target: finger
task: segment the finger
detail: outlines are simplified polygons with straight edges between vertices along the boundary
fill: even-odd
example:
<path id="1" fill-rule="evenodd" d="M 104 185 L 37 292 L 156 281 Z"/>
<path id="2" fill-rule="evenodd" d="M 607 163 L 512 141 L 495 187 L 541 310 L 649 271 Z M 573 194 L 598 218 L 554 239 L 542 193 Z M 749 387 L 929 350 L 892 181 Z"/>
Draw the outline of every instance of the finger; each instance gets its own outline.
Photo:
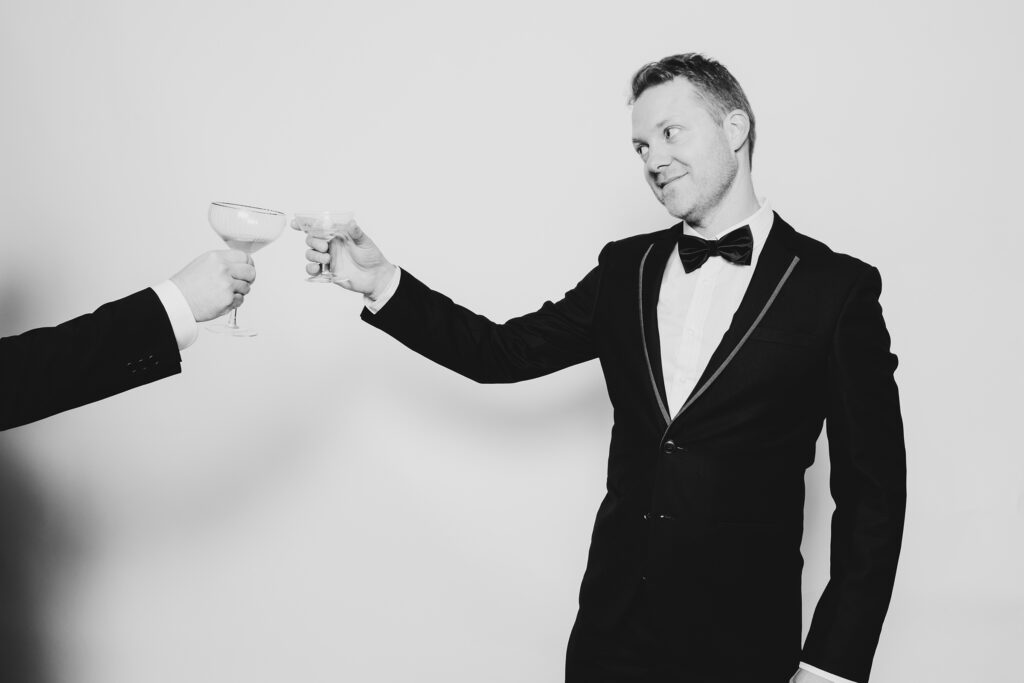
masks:
<path id="1" fill-rule="evenodd" d="M 320 266 L 316 264 L 312 263 L 306 263 L 306 270 L 307 274 L 312 275 L 318 275 L 321 271 Z"/>
<path id="2" fill-rule="evenodd" d="M 251 283 L 254 281 L 256 273 L 255 267 L 251 265 L 242 263 L 228 264 L 228 273 L 232 278 L 245 281 Z"/>
<path id="3" fill-rule="evenodd" d="M 250 256 L 243 251 L 231 249 L 233 250 L 226 250 L 222 252 L 225 261 L 231 263 L 243 263 L 250 262 Z"/>
<path id="4" fill-rule="evenodd" d="M 329 263 L 331 259 L 329 254 L 319 252 L 309 248 L 306 253 L 307 260 L 312 262 L 325 264 Z"/>
<path id="5" fill-rule="evenodd" d="M 308 246 L 317 251 L 324 252 L 328 251 L 328 241 L 311 235 L 307 235 L 306 242 Z"/>
<path id="6" fill-rule="evenodd" d="M 244 295 L 239 293 L 235 293 L 233 297 L 233 301 L 229 308 L 229 309 L 235 309 L 241 306 L 244 301 Z"/>
<path id="7" fill-rule="evenodd" d="M 242 280 L 237 280 L 232 280 L 231 288 L 237 294 L 246 295 L 251 291 L 251 286 L 249 283 Z"/>

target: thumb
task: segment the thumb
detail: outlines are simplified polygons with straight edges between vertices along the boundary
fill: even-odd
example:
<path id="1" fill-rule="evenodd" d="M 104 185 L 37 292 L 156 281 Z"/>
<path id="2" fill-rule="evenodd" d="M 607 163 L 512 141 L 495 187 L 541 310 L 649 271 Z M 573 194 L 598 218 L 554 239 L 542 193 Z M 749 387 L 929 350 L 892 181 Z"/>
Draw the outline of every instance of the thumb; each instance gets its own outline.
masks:
<path id="1" fill-rule="evenodd" d="M 369 242 L 369 239 L 356 222 L 352 222 L 348 227 L 346 232 L 350 239 L 357 245 L 362 246 Z"/>

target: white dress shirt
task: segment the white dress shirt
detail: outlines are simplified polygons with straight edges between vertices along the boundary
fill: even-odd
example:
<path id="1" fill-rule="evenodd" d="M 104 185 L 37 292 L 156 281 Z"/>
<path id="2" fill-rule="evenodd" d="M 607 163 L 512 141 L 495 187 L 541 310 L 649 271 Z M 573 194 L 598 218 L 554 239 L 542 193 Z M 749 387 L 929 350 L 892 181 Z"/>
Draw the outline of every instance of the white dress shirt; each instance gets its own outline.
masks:
<path id="1" fill-rule="evenodd" d="M 365 295 L 363 303 L 366 308 L 375 314 L 388 302 L 398 288 L 401 276 L 401 268 L 395 265 L 395 272 L 382 294 L 376 299 L 371 299 Z"/>
<path id="2" fill-rule="evenodd" d="M 675 415 L 695 388 L 713 353 L 720 343 L 745 293 L 774 220 L 774 214 L 767 200 L 761 199 L 759 209 L 751 216 L 712 235 L 684 224 L 684 233 L 707 239 L 716 239 L 743 225 L 748 225 L 754 238 L 750 266 L 735 265 L 720 257 L 711 257 L 697 270 L 686 274 L 677 249 L 673 249 L 665 268 L 657 306 L 658 327 L 664 380 L 670 414 Z M 398 267 L 384 292 L 375 301 L 364 296 L 364 306 L 376 314 L 388 301 L 397 289 L 402 271 Z M 833 683 L 855 683 L 847 679 L 833 675 L 800 661 L 799 667 Z"/>
<path id="3" fill-rule="evenodd" d="M 752 262 L 749 266 L 733 264 L 720 257 L 710 257 L 700 268 L 686 274 L 677 248 L 672 250 L 664 271 L 657 307 L 657 316 L 663 374 L 670 414 L 674 416 L 685 403 L 726 332 L 746 290 L 773 222 L 773 212 L 767 201 L 763 201 L 758 211 L 746 219 L 713 234 L 684 225 L 684 233 L 706 239 L 717 239 L 743 225 L 749 225 L 753 238 Z"/>
<path id="4" fill-rule="evenodd" d="M 198 337 L 199 329 L 187 300 L 176 285 L 170 279 L 152 287 L 164 307 L 172 326 L 179 351 L 189 347 Z"/>

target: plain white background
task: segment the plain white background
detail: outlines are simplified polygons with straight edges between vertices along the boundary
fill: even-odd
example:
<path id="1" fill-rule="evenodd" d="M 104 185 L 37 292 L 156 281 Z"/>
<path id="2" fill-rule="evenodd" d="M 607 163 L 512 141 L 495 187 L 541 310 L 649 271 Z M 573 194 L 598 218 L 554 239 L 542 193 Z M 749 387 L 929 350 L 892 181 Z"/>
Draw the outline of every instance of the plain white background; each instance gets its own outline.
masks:
<path id="1" fill-rule="evenodd" d="M 593 3 L 347 2 L 4 2 L 0 7 L 0 226 L 0 335 L 56 323 L 169 277 L 196 254 L 221 245 L 206 223 L 206 206 L 217 199 L 281 209 L 350 208 L 391 259 L 475 311 L 501 321 L 558 297 L 592 267 L 605 242 L 674 223 L 651 196 L 630 146 L 628 79 L 639 65 L 675 52 L 702 51 L 726 63 L 743 84 L 757 114 L 756 187 L 798 229 L 881 268 L 883 305 L 897 355 L 908 450 L 909 507 L 901 568 L 872 681 L 1024 680 L 1017 651 L 1024 635 L 1024 462 L 1020 447 L 1021 133 L 1019 10 L 1011 2 L 935 3 L 637 3 L 612 11 Z M 31 528 L 45 659 L 59 683 L 490 681 L 559 682 L 594 513 L 602 496 L 611 413 L 596 362 L 522 385 L 483 387 L 442 370 L 359 321 L 360 298 L 338 288 L 305 284 L 302 235 L 289 231 L 256 257 L 259 280 L 239 316 L 263 332 L 249 341 L 204 334 L 184 355 L 184 374 L 0 436 L 5 468 L 41 501 Z M 807 477 L 805 612 L 808 616 L 828 573 L 827 445 Z"/>

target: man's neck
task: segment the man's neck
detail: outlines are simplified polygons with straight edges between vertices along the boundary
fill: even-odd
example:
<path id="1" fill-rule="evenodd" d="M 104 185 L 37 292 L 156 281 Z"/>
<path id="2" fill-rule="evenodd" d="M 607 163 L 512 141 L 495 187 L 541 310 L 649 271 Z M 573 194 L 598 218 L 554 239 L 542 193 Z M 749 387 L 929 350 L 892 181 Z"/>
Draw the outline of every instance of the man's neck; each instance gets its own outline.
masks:
<path id="1" fill-rule="evenodd" d="M 744 182 L 738 179 L 719 203 L 698 220 L 692 221 L 687 221 L 687 224 L 705 236 L 718 235 L 721 231 L 746 219 L 758 211 L 760 204 L 757 199 L 752 183 L 748 177 Z"/>

